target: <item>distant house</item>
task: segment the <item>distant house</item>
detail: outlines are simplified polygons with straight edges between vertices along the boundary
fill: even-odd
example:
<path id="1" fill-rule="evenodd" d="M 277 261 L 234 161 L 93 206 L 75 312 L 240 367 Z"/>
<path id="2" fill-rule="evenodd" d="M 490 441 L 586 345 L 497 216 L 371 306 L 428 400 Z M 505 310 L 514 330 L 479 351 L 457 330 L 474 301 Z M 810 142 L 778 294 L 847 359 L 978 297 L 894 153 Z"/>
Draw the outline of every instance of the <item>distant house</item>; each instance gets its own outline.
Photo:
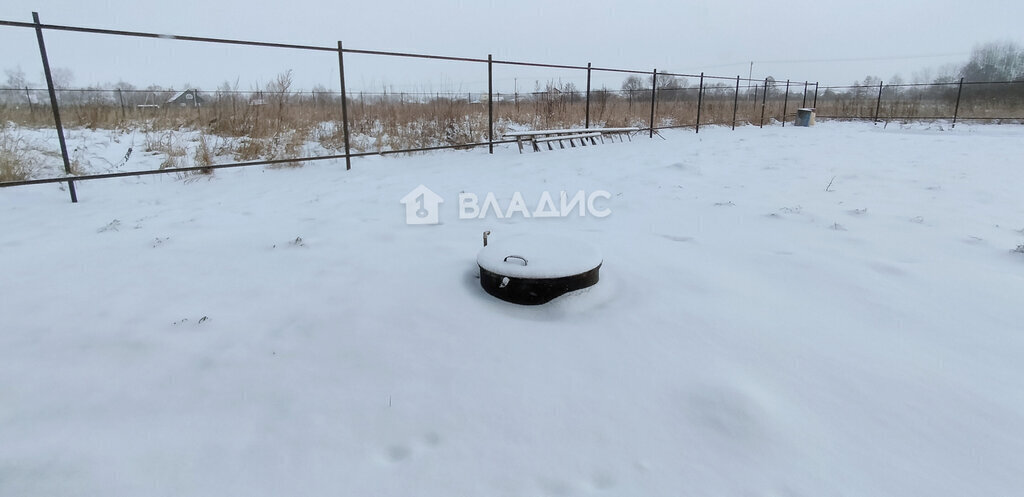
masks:
<path id="1" fill-rule="evenodd" d="M 205 101 L 198 93 L 198 90 L 192 89 L 180 91 L 167 100 L 168 105 L 184 107 L 201 107 Z"/>

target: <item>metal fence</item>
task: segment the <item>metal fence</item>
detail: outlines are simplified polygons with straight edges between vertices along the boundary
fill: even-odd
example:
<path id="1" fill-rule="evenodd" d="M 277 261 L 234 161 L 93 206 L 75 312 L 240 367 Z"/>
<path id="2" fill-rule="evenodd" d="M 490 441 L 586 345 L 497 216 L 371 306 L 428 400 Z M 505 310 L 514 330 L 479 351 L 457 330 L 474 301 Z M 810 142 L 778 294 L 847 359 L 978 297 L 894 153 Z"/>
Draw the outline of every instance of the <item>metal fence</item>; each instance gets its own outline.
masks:
<path id="1" fill-rule="evenodd" d="M 738 77 L 724 77 L 596 67 L 588 65 L 548 64 L 484 58 L 458 57 L 344 48 L 340 41 L 334 46 L 317 46 L 164 34 L 45 24 L 33 13 L 33 23 L 0 20 L 0 26 L 35 30 L 47 84 L 46 88 L 7 89 L 6 102 L 23 92 L 29 116 L 40 119 L 49 112 L 57 131 L 66 177 L 1 182 L 2 187 L 66 182 L 73 202 L 78 200 L 74 185 L 76 181 L 156 174 L 196 172 L 227 168 L 345 158 L 347 170 L 351 168 L 352 157 L 486 146 L 492 154 L 494 145 L 512 142 L 495 133 L 495 118 L 521 111 L 524 106 L 533 106 L 541 116 L 551 117 L 557 113 L 570 116 L 582 115 L 582 127 L 590 128 L 592 114 L 599 115 L 611 105 L 626 106 L 626 121 L 646 130 L 652 138 L 656 130 L 691 126 L 699 132 L 706 82 L 733 82 L 732 126 L 738 114 L 740 83 L 747 82 L 746 94 L 754 82 Z M 102 35 L 325 52 L 336 53 L 339 72 L 338 91 L 302 94 L 254 94 L 250 92 L 193 92 L 193 98 L 207 100 L 203 105 L 167 106 L 166 95 L 146 91 L 117 89 L 59 89 L 54 86 L 44 40 L 44 31 L 64 31 Z M 170 167 L 154 170 L 115 172 L 101 174 L 73 175 L 63 128 L 63 119 L 71 116 L 78 126 L 111 113 L 125 119 L 134 116 L 177 118 L 193 113 L 198 123 L 207 114 L 207 124 L 221 123 L 222 119 L 258 122 L 260 113 L 270 113 L 276 104 L 275 119 L 283 119 L 285 98 L 291 110 L 318 112 L 336 121 L 340 112 L 340 126 L 333 130 L 337 136 L 337 154 L 254 160 L 186 167 Z M 488 90 L 485 96 L 468 93 L 465 98 L 436 94 L 431 98 L 413 94 L 354 94 L 346 91 L 345 57 L 352 54 L 472 63 L 487 67 Z M 360 151 L 353 151 L 352 130 L 370 121 L 364 117 L 370 112 L 392 112 L 398 98 L 397 107 L 421 106 L 429 114 L 486 119 L 486 126 L 470 126 L 468 132 L 455 131 L 442 137 L 439 144 Z M 586 87 L 580 90 L 550 87 L 546 91 L 500 95 L 493 91 L 493 71 L 495 66 L 517 66 L 575 71 L 586 76 Z M 591 89 L 591 78 L 596 72 L 649 77 L 648 87 L 622 91 Z M 663 82 L 678 78 L 700 78 L 697 88 L 659 88 L 659 77 Z M 707 96 L 719 104 L 718 89 Z"/>
<path id="2" fill-rule="evenodd" d="M 692 128 L 698 133 L 702 124 L 785 124 L 798 107 L 817 107 L 821 117 L 877 120 L 933 118 L 970 119 L 1020 119 L 991 116 L 1020 109 L 1022 82 L 979 83 L 963 82 L 934 85 L 820 86 L 816 83 L 766 80 L 599 67 L 525 62 L 487 58 L 458 57 L 344 48 L 340 41 L 334 46 L 301 45 L 43 24 L 35 12 L 32 23 L 0 20 L 0 26 L 35 30 L 47 88 L 8 88 L 0 90 L 0 108 L 21 122 L 55 126 L 65 173 L 63 177 L 0 182 L 0 187 L 66 182 L 73 202 L 77 202 L 76 181 L 158 174 L 208 172 L 216 169 L 293 163 L 342 158 L 351 170 L 353 157 L 479 147 L 493 151 L 496 144 L 511 143 L 502 134 L 516 127 L 543 129 L 558 126 L 635 126 L 652 136 L 660 129 Z M 297 92 L 284 86 L 252 91 L 224 89 L 214 91 L 119 88 L 57 88 L 53 81 L 44 38 L 46 30 L 132 38 L 150 38 L 186 42 L 271 48 L 336 54 L 338 88 Z M 251 143 L 264 136 L 280 137 L 284 131 L 309 126 L 325 152 L 310 156 L 299 153 L 252 150 L 236 153 L 232 162 L 182 167 L 175 162 L 155 170 L 125 171 L 74 175 L 63 126 L 96 127 L 108 122 L 120 126 L 134 122 L 161 123 L 166 126 L 203 128 L 216 135 L 244 137 Z M 487 75 L 487 91 L 383 92 L 347 91 L 345 58 L 351 55 L 477 64 Z M 551 80 L 531 92 L 499 92 L 494 90 L 494 66 L 567 72 L 587 81 L 583 87 Z M 627 78 L 620 89 L 592 88 L 592 76 L 612 74 Z M 1003 93 L 984 90 L 984 85 L 1003 85 Z"/>
<path id="3" fill-rule="evenodd" d="M 819 88 L 822 93 L 817 106 L 818 115 L 824 118 L 853 119 L 869 119 L 875 122 L 899 120 L 951 120 L 953 125 L 958 121 L 982 121 L 1018 123 L 1024 120 L 1024 80 L 1012 81 L 967 81 L 962 77 L 957 81 L 921 84 L 886 84 L 881 81 L 876 85 L 831 86 Z"/>

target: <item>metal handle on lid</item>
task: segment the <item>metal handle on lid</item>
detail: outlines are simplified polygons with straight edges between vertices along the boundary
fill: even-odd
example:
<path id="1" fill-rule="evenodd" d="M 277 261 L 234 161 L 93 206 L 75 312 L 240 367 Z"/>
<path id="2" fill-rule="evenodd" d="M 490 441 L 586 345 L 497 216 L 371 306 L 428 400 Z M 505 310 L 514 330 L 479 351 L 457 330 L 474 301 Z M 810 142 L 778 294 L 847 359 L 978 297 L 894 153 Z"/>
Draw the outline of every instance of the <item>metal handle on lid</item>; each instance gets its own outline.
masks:
<path id="1" fill-rule="evenodd" d="M 526 258 L 518 255 L 509 255 L 509 256 L 504 257 L 503 262 L 508 262 L 509 258 L 518 259 L 520 260 L 524 263 L 521 265 L 525 266 L 529 263 L 528 262 Z"/>

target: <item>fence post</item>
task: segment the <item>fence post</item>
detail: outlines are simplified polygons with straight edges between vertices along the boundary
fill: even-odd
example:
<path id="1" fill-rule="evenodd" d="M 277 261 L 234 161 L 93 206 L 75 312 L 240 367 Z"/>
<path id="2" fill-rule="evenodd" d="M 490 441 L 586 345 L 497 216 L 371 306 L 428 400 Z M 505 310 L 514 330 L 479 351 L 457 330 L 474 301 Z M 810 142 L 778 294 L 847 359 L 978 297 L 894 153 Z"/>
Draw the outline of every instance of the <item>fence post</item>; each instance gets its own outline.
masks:
<path id="1" fill-rule="evenodd" d="M 805 81 L 803 93 L 802 102 L 801 107 L 806 108 L 806 99 L 808 86 L 808 82 Z"/>
<path id="2" fill-rule="evenodd" d="M 590 120 L 590 113 L 591 91 L 591 68 L 592 66 L 590 62 L 588 62 L 587 67 L 587 74 L 586 97 L 585 126 L 585 128 L 589 128 Z"/>
<path id="3" fill-rule="evenodd" d="M 650 127 L 649 133 L 649 137 L 653 139 L 654 127 L 655 112 L 656 100 L 656 85 L 657 71 L 655 67 L 652 74 L 652 90 L 651 107 L 649 127 Z"/>
<path id="4" fill-rule="evenodd" d="M 46 81 L 60 147 L 65 171 L 67 175 L 72 175 L 67 146 L 64 135 L 63 130 L 56 93 L 45 47 L 41 23 L 37 12 L 32 12 L 33 18 Z M 68 179 L 68 183 L 71 201 L 77 204 L 77 195 L 73 179 Z"/>
<path id="5" fill-rule="evenodd" d="M 877 124 L 879 115 L 880 105 L 882 94 L 883 85 L 882 81 L 880 81 L 875 113 L 873 123 Z"/>
<path id="6" fill-rule="evenodd" d="M 30 115 L 34 117 L 34 106 L 28 86 L 26 86 L 25 89 L 26 96 L 30 109 Z"/>
<path id="7" fill-rule="evenodd" d="M 122 119 L 126 118 L 125 106 L 123 98 L 122 90 L 123 89 L 119 88 L 117 89 L 121 108 L 122 112 Z"/>
<path id="8" fill-rule="evenodd" d="M 488 137 L 489 153 L 493 155 L 493 133 L 494 129 L 493 122 L 493 59 L 492 54 L 488 54 Z"/>
<path id="9" fill-rule="evenodd" d="M 762 97 L 761 114 L 759 127 L 763 128 L 764 119 L 766 104 L 766 99 L 768 91 L 768 80 L 766 77 L 764 84 L 763 92 Z"/>
<path id="10" fill-rule="evenodd" d="M 704 74 L 702 71 L 700 78 L 698 97 L 697 115 L 696 120 L 695 133 L 699 133 L 700 119 L 702 104 L 703 88 L 703 84 Z"/>
<path id="11" fill-rule="evenodd" d="M 752 115 L 756 115 L 757 103 L 757 94 L 759 90 L 759 85 L 754 85 L 754 92 L 753 96 L 754 110 L 755 114 Z M 749 92 L 750 83 L 748 80 L 748 90 Z M 752 124 L 752 119 L 751 122 Z"/>
<path id="12" fill-rule="evenodd" d="M 346 170 L 351 170 L 350 142 L 350 137 L 349 122 L 347 108 L 347 100 L 345 78 L 343 56 L 344 52 L 342 42 L 338 40 L 338 53 L 340 81 L 342 112 L 343 129 L 345 152 L 346 166 Z"/>
<path id="13" fill-rule="evenodd" d="M 964 78 L 962 77 L 959 82 L 958 89 L 957 98 L 954 113 L 952 125 L 951 127 L 954 128 L 957 120 L 958 115 L 958 111 L 961 99 L 962 90 Z"/>
<path id="14" fill-rule="evenodd" d="M 788 96 L 790 88 L 790 82 L 791 81 L 787 80 L 786 85 L 786 94 L 784 100 L 784 106 L 782 116 L 782 127 L 784 127 L 786 123 L 787 118 L 788 104 Z"/>
<path id="15" fill-rule="evenodd" d="M 816 105 L 818 93 L 818 87 L 819 83 L 817 82 L 816 81 L 815 86 L 812 107 L 816 109 L 817 105 Z"/>
<path id="16" fill-rule="evenodd" d="M 734 108 L 732 122 L 732 130 L 735 130 L 736 120 L 738 105 L 739 86 L 740 82 L 740 77 L 738 74 L 736 81 L 736 86 L 734 100 Z"/>

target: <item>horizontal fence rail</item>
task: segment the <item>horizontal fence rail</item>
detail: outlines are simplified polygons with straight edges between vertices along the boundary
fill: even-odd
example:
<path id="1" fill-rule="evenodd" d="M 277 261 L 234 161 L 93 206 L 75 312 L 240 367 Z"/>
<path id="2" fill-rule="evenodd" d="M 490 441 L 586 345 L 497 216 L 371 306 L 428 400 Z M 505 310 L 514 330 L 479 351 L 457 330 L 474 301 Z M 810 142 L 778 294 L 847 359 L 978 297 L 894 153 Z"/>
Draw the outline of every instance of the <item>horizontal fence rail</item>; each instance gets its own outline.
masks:
<path id="1" fill-rule="evenodd" d="M 74 182 L 162 174 L 208 173 L 220 169 L 345 159 L 347 169 L 355 157 L 485 147 L 516 142 L 501 136 L 510 129 L 622 126 L 636 127 L 652 138 L 657 130 L 692 128 L 699 133 L 701 124 L 737 125 L 787 124 L 799 108 L 813 107 L 820 118 L 888 120 L 919 119 L 984 120 L 1021 122 L 1024 118 L 1012 116 L 1024 105 L 1024 81 L 919 83 L 822 86 L 816 83 L 658 71 L 533 62 L 373 50 L 353 48 L 282 43 L 45 24 L 33 13 L 33 23 L 0 20 L 0 27 L 32 29 L 37 34 L 47 87 L 0 88 L 0 104 L 7 121 L 37 126 L 52 125 L 58 134 L 66 175 L 52 178 L 25 178 L 0 181 L 0 187 L 68 183 L 73 203 L 77 201 Z M 215 90 L 118 87 L 57 88 L 52 80 L 43 35 L 48 30 L 100 35 L 336 53 L 339 88 L 295 92 L 287 86 L 246 91 L 230 88 Z M 73 127 L 100 128 L 105 124 L 126 128 L 141 123 L 196 130 L 217 137 L 230 137 L 238 143 L 234 161 L 187 166 L 179 164 L 171 152 L 176 144 L 159 142 L 155 148 L 168 147 L 166 163 L 160 169 L 75 174 L 64 139 L 64 122 Z M 487 91 L 353 91 L 346 88 L 346 54 L 480 64 L 487 66 Z M 586 78 L 585 89 L 552 81 L 533 91 L 495 92 L 493 67 L 523 67 L 569 71 Z M 259 150 L 265 141 L 276 143 L 295 135 L 295 129 L 285 129 L 288 124 L 317 130 L 310 133 L 327 152 L 313 155 L 296 150 L 275 151 Z M 592 88 L 591 75 L 596 73 L 625 75 L 622 89 Z M 404 135 L 407 142 L 383 143 L 379 136 Z"/>
<path id="2" fill-rule="evenodd" d="M 820 87 L 817 115 L 823 118 L 846 119 L 870 119 L 876 122 L 898 120 L 950 120 L 954 124 L 960 121 L 1024 122 L 1024 80 L 1010 81 L 969 81 L 961 79 L 957 81 L 930 83 L 905 83 L 887 84 L 881 81 L 870 85 L 852 85 Z"/>

